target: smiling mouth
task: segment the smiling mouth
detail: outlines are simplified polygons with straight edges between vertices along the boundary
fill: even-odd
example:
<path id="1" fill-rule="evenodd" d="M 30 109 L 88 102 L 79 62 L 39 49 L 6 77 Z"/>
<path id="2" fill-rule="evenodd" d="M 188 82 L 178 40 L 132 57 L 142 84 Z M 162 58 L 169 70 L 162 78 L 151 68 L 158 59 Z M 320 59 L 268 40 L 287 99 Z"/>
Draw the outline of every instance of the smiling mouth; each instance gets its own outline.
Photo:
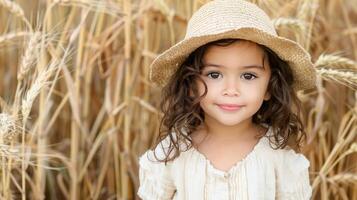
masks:
<path id="1" fill-rule="evenodd" d="M 243 107 L 242 105 L 228 104 L 218 104 L 216 105 L 222 109 L 222 110 L 229 111 L 236 111 Z"/>

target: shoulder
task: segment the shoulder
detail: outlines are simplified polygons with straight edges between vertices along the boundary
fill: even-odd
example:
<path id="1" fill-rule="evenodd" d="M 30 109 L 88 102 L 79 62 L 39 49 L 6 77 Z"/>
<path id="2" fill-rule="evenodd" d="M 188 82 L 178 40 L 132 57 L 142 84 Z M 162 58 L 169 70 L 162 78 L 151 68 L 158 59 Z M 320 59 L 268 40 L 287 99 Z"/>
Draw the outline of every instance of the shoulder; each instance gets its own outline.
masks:
<path id="1" fill-rule="evenodd" d="M 273 162 L 276 169 L 285 172 L 283 173 L 295 172 L 299 172 L 303 170 L 305 170 L 309 168 L 310 164 L 309 160 L 301 153 L 297 152 L 293 149 L 288 146 L 284 148 L 280 149 L 276 149 L 276 146 L 271 142 L 270 142 L 268 137 L 264 137 L 262 144 L 261 152 L 263 152 L 264 156 L 267 157 L 271 158 L 272 163 Z"/>
<path id="2" fill-rule="evenodd" d="M 261 143 L 262 144 L 260 150 L 261 154 L 261 158 L 267 162 L 271 163 L 274 169 L 276 180 L 278 194 L 285 194 L 283 195 L 296 194 L 299 190 L 302 195 L 309 196 L 309 193 L 311 193 L 311 190 L 309 178 L 309 172 L 310 162 L 304 154 L 297 152 L 293 149 L 288 146 L 282 149 L 276 149 L 277 146 L 270 142 L 269 137 L 272 132 L 268 132 L 268 135 L 264 137 Z"/>
<path id="3" fill-rule="evenodd" d="M 292 173 L 296 174 L 300 173 L 300 172 L 308 169 L 310 165 L 310 161 L 301 153 L 296 152 L 292 149 L 288 147 L 287 148 L 275 150 L 276 151 L 275 156 L 275 160 L 277 168 L 281 170 L 285 173 Z"/>
<path id="4" fill-rule="evenodd" d="M 271 127 L 269 127 L 269 129 L 267 133 L 262 140 L 262 145 L 262 150 L 265 154 L 269 154 L 269 157 L 271 157 L 277 168 L 282 167 L 286 170 L 298 171 L 303 169 L 307 169 L 310 165 L 310 163 L 308 159 L 301 153 L 296 152 L 296 151 L 287 145 L 285 148 L 279 149 L 275 149 L 278 147 L 271 141 L 270 141 L 273 133 Z"/>
<path id="5" fill-rule="evenodd" d="M 165 163 L 161 161 L 163 160 L 169 155 L 169 151 L 170 139 L 168 136 L 163 140 L 152 150 L 150 149 L 145 152 L 139 157 L 139 161 L 140 167 L 146 168 L 153 167 L 163 167 L 163 166 Z M 167 163 L 170 164 L 170 162 Z"/>
<path id="6" fill-rule="evenodd" d="M 148 150 L 142 154 L 139 158 L 139 177 L 140 185 L 137 194 L 143 199 L 172 199 L 175 190 L 175 186 L 174 181 L 172 175 L 172 162 L 170 161 L 166 163 L 159 161 L 164 159 L 167 152 L 167 140 L 163 140 L 154 150 Z"/>
<path id="7" fill-rule="evenodd" d="M 282 149 L 273 149 L 276 147 L 268 141 L 270 140 L 266 138 L 263 139 L 265 140 L 261 142 L 261 146 L 259 149 L 259 153 L 261 158 L 266 161 L 272 164 L 278 174 L 299 174 L 300 172 L 308 170 L 310 166 L 310 161 L 306 158 L 304 154 L 300 153 L 297 152 L 289 147 L 288 146 Z"/>
<path id="8" fill-rule="evenodd" d="M 280 149 L 277 154 L 276 172 L 277 184 L 277 195 L 279 199 L 310 199 L 312 194 L 312 188 L 310 182 L 309 174 L 309 170 L 310 162 L 304 155 L 300 153 L 296 153 L 293 149 Z"/>
<path id="9" fill-rule="evenodd" d="M 164 159 L 168 157 L 172 158 L 176 152 L 175 148 L 173 148 L 173 145 L 171 140 L 177 141 L 177 138 L 174 132 L 172 135 L 168 135 L 161 141 L 159 143 L 153 150 L 150 149 L 143 153 L 139 158 L 139 163 L 141 167 L 152 166 L 159 167 L 168 166 L 172 165 L 174 161 L 168 161 L 165 165 Z M 180 143 L 181 148 L 183 147 L 183 143 Z"/>
<path id="10" fill-rule="evenodd" d="M 292 149 L 288 147 L 282 149 L 274 150 L 275 154 L 274 164 L 275 168 L 277 191 L 277 196 L 281 199 L 309 199 L 312 193 L 312 189 L 310 183 L 309 173 L 310 161 L 301 153 L 297 153 Z"/>

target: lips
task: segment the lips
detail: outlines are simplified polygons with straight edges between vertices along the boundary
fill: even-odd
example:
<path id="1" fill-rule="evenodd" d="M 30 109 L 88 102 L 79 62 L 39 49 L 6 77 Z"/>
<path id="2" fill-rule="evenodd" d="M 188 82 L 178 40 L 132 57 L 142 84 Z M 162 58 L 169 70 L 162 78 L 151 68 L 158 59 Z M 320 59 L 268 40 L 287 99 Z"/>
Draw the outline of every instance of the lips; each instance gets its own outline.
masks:
<path id="1" fill-rule="evenodd" d="M 234 111 L 238 110 L 242 107 L 243 107 L 242 105 L 234 104 L 217 104 L 217 106 L 218 106 L 222 109 L 228 111 Z"/>

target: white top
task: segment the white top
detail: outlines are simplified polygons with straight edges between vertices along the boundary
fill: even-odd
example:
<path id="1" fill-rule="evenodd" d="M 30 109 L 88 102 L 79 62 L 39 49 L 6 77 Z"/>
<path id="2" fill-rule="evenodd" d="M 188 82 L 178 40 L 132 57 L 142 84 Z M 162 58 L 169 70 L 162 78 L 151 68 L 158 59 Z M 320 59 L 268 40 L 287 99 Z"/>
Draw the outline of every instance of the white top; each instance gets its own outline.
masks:
<path id="1" fill-rule="evenodd" d="M 237 163 L 227 172 L 215 168 L 205 156 L 193 147 L 186 151 L 181 153 L 174 161 L 167 162 L 166 167 L 164 162 L 153 162 L 155 158 L 151 150 L 146 151 L 139 159 L 140 168 L 139 173 L 140 186 L 137 193 L 143 200 L 162 200 L 166 199 L 181 200 L 261 200 L 261 199 L 268 200 L 282 199 L 287 200 L 302 200 L 311 199 L 312 191 L 310 184 L 308 169 L 310 164 L 304 155 L 296 152 L 288 147 L 284 149 L 274 150 L 269 144 L 269 138 L 263 137 L 258 142 L 251 152 L 243 159 Z M 157 158 L 164 159 L 164 152 L 160 144 L 155 149 Z M 165 149 L 168 147 L 169 138 L 167 137 L 162 143 Z M 271 128 L 268 129 L 267 135 L 271 134 Z"/>

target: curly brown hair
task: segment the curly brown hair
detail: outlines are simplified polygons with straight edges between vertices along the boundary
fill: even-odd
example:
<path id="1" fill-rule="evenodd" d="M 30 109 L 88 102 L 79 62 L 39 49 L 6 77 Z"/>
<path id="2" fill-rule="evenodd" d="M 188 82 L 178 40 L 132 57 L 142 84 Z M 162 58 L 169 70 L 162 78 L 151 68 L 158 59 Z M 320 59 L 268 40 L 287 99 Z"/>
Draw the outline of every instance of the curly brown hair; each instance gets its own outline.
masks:
<path id="1" fill-rule="evenodd" d="M 174 159 L 179 156 L 182 150 L 179 144 L 183 141 L 188 144 L 188 148 L 192 148 L 192 141 L 189 135 L 195 131 L 199 125 L 204 122 L 204 112 L 200 106 L 200 101 L 207 93 L 207 86 L 200 76 L 203 68 L 203 57 L 206 50 L 212 45 L 222 46 L 226 46 L 243 39 L 223 39 L 208 43 L 198 48 L 188 56 L 184 62 L 171 77 L 169 81 L 164 87 L 162 91 L 162 98 L 160 106 L 161 110 L 164 114 L 160 124 L 159 135 L 154 146 L 150 149 L 154 150 L 166 137 L 170 140 L 168 148 L 164 150 L 165 155 L 165 159 L 158 159 L 154 151 L 156 159 L 161 162 L 165 161 L 165 163 Z M 270 142 L 275 144 L 274 149 L 285 148 L 287 145 L 299 152 L 300 150 L 302 139 L 306 139 L 306 134 L 300 117 L 301 109 L 301 103 L 292 87 L 294 80 L 292 71 L 288 63 L 279 58 L 272 50 L 262 45 L 258 44 L 263 50 L 269 61 L 271 68 L 271 76 L 268 85 L 268 91 L 272 97 L 268 101 L 264 101 L 258 112 L 253 115 L 252 119 L 253 123 L 258 124 L 264 123 L 272 127 L 273 135 L 269 138 Z M 202 81 L 205 87 L 205 91 L 203 95 L 199 96 L 198 87 L 195 80 Z"/>

